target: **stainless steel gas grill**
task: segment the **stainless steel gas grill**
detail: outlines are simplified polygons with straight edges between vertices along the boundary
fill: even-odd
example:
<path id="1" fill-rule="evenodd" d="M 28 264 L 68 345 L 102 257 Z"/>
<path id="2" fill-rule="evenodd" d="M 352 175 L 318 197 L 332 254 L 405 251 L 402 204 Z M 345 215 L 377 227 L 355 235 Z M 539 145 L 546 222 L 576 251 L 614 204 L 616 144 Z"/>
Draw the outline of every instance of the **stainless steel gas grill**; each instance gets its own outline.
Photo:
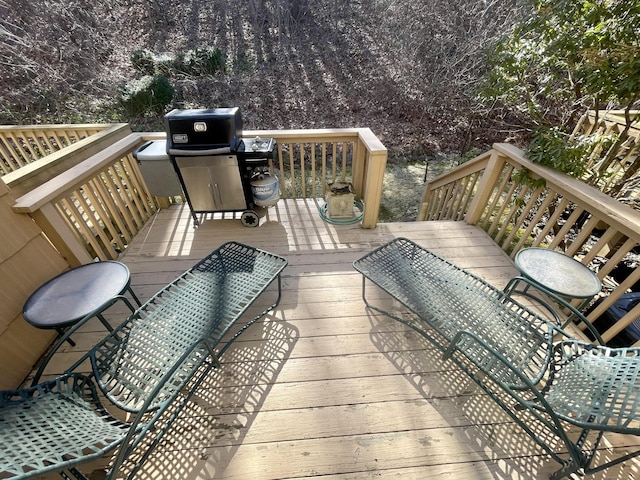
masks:
<path id="1" fill-rule="evenodd" d="M 271 139 L 242 139 L 243 123 L 239 108 L 173 110 L 164 116 L 167 136 L 167 152 L 176 171 L 181 187 L 189 205 L 195 226 L 200 225 L 197 214 L 201 213 L 242 211 L 241 220 L 245 226 L 258 226 L 260 217 L 253 209 L 254 205 L 271 206 L 255 200 L 252 191 L 260 198 L 257 176 L 263 184 L 264 177 L 272 175 L 269 170 L 275 158 L 275 141 Z"/>

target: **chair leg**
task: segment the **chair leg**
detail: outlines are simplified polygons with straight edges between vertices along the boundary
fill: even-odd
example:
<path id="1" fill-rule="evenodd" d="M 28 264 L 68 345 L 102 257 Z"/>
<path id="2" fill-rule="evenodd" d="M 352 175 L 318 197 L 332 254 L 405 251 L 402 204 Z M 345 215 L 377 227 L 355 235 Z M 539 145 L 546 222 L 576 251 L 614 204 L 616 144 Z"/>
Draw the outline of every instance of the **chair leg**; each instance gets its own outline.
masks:
<path id="1" fill-rule="evenodd" d="M 575 473 L 582 468 L 578 464 L 574 458 L 570 458 L 562 467 L 562 468 L 555 472 L 550 476 L 550 480 L 558 480 L 567 477 L 572 474 Z"/>
<path id="2" fill-rule="evenodd" d="M 113 332 L 113 328 L 109 323 L 103 316 L 101 313 L 98 313 L 97 316 L 101 322 L 109 332 Z"/>
<path id="3" fill-rule="evenodd" d="M 66 480 L 89 480 L 88 478 L 75 468 L 71 468 L 67 471 L 63 471 L 59 472 L 59 475 Z"/>
<path id="4" fill-rule="evenodd" d="M 142 306 L 141 302 L 135 294 L 132 288 L 130 286 L 128 287 L 127 288 L 128 293 L 129 292 L 131 296 L 139 307 Z"/>
<path id="5" fill-rule="evenodd" d="M 63 336 L 65 333 L 64 329 L 58 328 L 56 328 L 57 333 L 58 331 L 59 336 Z M 76 344 L 70 337 L 65 340 L 72 346 L 75 346 Z"/>

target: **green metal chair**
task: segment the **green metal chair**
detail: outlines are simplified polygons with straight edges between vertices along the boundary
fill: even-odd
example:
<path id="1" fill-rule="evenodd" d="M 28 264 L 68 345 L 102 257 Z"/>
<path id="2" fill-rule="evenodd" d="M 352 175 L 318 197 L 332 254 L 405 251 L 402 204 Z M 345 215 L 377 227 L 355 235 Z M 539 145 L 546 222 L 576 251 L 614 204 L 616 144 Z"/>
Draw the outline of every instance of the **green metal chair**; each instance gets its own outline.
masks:
<path id="1" fill-rule="evenodd" d="M 554 317 L 549 321 L 528 309 L 513 298 L 465 270 L 406 239 L 399 238 L 375 250 L 354 262 L 354 268 L 363 275 L 363 298 L 367 306 L 409 326 L 438 347 L 447 358 L 464 371 L 528 434 L 555 460 L 561 464 L 561 469 L 550 478 L 559 479 L 576 472 L 595 473 L 639 455 L 640 450 L 596 466 L 592 465 L 603 433 L 609 431 L 639 436 L 640 372 L 640 349 L 615 349 L 577 341 L 559 328 Z M 366 298 L 367 280 L 380 287 L 409 311 L 397 313 L 372 305 Z M 557 439 L 564 444 L 568 453 L 557 453 Z M 587 326 L 600 338 L 594 327 L 581 316 Z M 575 427 L 581 430 L 575 435 Z"/>
<path id="2" fill-rule="evenodd" d="M 26 389 L 0 393 L 0 478 L 24 479 L 55 470 L 68 478 L 85 478 L 75 467 L 118 447 L 118 451 L 109 467 L 107 478 L 113 478 L 125 461 L 140 444 L 143 451 L 127 477 L 132 478 L 185 404 L 233 341 L 251 325 L 279 303 L 281 292 L 280 274 L 288 262 L 284 258 L 239 243 L 229 242 L 213 252 L 158 293 L 75 363 L 64 376 Z M 275 279 L 278 279 L 277 301 L 247 323 L 233 330 L 234 325 Z M 130 422 L 123 422 L 109 414 L 99 401 L 97 390 L 115 407 L 132 414 Z M 73 373 L 88 360 L 93 372 L 87 376 Z M 74 332 L 73 328 L 58 340 L 59 345 Z M 38 381 L 45 365 L 38 370 L 34 383 Z"/>

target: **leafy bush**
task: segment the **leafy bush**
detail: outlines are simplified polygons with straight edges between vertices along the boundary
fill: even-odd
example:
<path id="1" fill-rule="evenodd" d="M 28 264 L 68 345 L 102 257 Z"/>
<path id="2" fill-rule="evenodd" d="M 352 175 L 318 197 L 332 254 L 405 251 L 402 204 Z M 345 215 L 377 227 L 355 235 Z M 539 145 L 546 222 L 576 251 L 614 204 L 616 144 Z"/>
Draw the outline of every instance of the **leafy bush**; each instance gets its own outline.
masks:
<path id="1" fill-rule="evenodd" d="M 553 168 L 557 170 L 580 178 L 585 172 L 585 158 L 589 152 L 583 143 L 568 143 L 566 133 L 559 128 L 554 127 L 552 128 L 541 128 L 536 131 L 530 144 L 526 152 L 528 157 L 532 162 Z"/>
<path id="2" fill-rule="evenodd" d="M 158 114 L 162 114 L 167 106 L 172 102 L 175 93 L 173 88 L 169 81 L 165 76 L 159 75 L 153 76 L 147 75 L 141 78 L 132 81 L 120 88 L 120 102 L 126 115 L 134 118 L 141 117 L 150 112 Z"/>
<path id="3" fill-rule="evenodd" d="M 156 54 L 146 49 L 136 50 L 131 54 L 130 59 L 132 64 L 135 69 L 144 75 L 159 75 L 167 77 L 177 74 L 183 74 L 195 76 L 206 75 L 213 75 L 217 73 L 225 71 L 225 61 L 222 51 L 216 47 L 204 47 L 193 50 L 189 50 L 185 53 L 180 52 L 176 53 L 168 52 Z"/>
<path id="4" fill-rule="evenodd" d="M 158 75 L 169 77 L 179 72 L 183 69 L 183 55 L 178 53 L 178 54 L 167 52 L 154 56 L 155 64 L 155 74 Z"/>
<path id="5" fill-rule="evenodd" d="M 146 49 L 132 51 L 130 58 L 131 62 L 134 68 L 139 72 L 144 75 L 155 75 L 155 62 L 154 55 L 151 51 Z"/>
<path id="6" fill-rule="evenodd" d="M 183 57 L 182 62 L 183 71 L 187 74 L 194 75 L 213 75 L 219 72 L 224 72 L 225 68 L 225 63 L 222 52 L 219 48 L 213 47 L 205 47 L 193 50 L 189 50 Z"/>
<path id="7" fill-rule="evenodd" d="M 539 125 L 562 125 L 569 128 L 585 109 L 601 109 L 612 104 L 618 109 L 634 110 L 640 97 L 640 77 L 637 73 L 640 66 L 640 42 L 636 29 L 640 22 L 640 2 L 613 0 L 537 0 L 526 18 L 517 24 L 513 31 L 503 37 L 489 53 L 488 67 L 481 95 L 490 104 L 501 104 L 527 113 Z"/>

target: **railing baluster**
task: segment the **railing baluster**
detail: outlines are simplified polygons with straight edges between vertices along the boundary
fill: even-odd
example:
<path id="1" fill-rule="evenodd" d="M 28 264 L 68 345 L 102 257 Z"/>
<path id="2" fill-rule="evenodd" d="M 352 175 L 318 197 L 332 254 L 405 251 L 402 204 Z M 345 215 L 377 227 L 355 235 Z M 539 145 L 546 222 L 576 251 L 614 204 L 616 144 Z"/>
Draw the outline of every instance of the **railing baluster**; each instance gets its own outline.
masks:
<path id="1" fill-rule="evenodd" d="M 74 192 L 68 197 L 61 199 L 59 205 L 69 222 L 70 226 L 75 229 L 76 233 L 87 245 L 91 247 L 90 253 L 101 260 L 104 260 L 108 258 L 96 240 L 87 221 L 88 215 L 86 211 L 81 211 L 78 207 L 79 203 L 76 197 L 77 193 Z"/>
<path id="2" fill-rule="evenodd" d="M 298 144 L 300 154 L 299 163 L 300 167 L 301 187 L 301 192 L 302 198 L 307 198 L 307 191 L 306 186 L 307 178 L 306 179 L 305 165 L 304 144 Z"/>
<path id="3" fill-rule="evenodd" d="M 100 190 L 98 186 L 99 180 L 93 179 L 88 182 L 87 187 L 84 191 L 84 194 L 91 205 L 96 217 L 99 222 L 100 228 L 108 233 L 109 241 L 115 244 L 120 251 L 124 251 L 125 246 L 116 228 L 116 223 L 111 221 L 112 216 L 100 194 Z M 113 251 L 114 257 L 118 255 Z"/>
<path id="4" fill-rule="evenodd" d="M 278 155 L 278 162 L 280 174 L 281 175 L 280 182 L 281 198 L 286 199 L 287 197 L 286 187 L 285 180 L 285 172 L 283 154 L 283 146 L 279 141 L 277 145 Z"/>
<path id="5" fill-rule="evenodd" d="M 342 145 L 342 172 L 341 179 L 342 183 L 346 183 L 347 179 L 347 162 L 348 144 L 344 142 L 340 145 Z"/>
<path id="6" fill-rule="evenodd" d="M 529 203 L 525 208 L 525 214 L 537 208 L 535 215 L 530 220 L 528 225 L 517 243 L 513 247 L 509 255 L 513 258 L 517 252 L 526 245 L 529 240 L 532 246 L 535 242 L 535 239 L 531 242 L 533 231 L 540 222 L 554 200 L 555 196 L 548 193 L 543 187 L 539 187 L 533 194 Z M 539 202 L 541 198 L 544 198 L 538 207 L 534 205 Z"/>
<path id="7" fill-rule="evenodd" d="M 106 180 L 107 172 L 102 172 L 96 177 L 95 182 L 96 188 L 112 222 L 116 225 L 119 234 L 127 244 L 132 241 L 133 237 L 131 231 L 131 227 L 125 224 L 126 215 L 122 215 L 121 210 L 115 199 L 110 193 L 108 189 L 108 181 Z"/>
<path id="8" fill-rule="evenodd" d="M 334 142 L 332 142 L 332 155 L 331 160 L 332 164 L 332 168 L 331 173 L 332 171 L 331 179 L 332 183 L 335 183 L 337 178 L 337 144 L 334 140 Z"/>
<path id="9" fill-rule="evenodd" d="M 519 209 L 520 210 L 520 214 L 512 226 L 510 234 L 503 243 L 503 247 L 509 254 L 510 247 L 521 231 L 526 223 L 528 216 L 534 209 L 537 201 L 542 191 L 541 187 L 532 192 L 528 187 L 522 189 L 520 197 L 523 202 Z M 524 200 L 528 193 L 529 201 L 524 204 Z"/>
<path id="10" fill-rule="evenodd" d="M 323 198 L 326 194 L 327 184 L 327 146 L 326 142 L 322 142 L 322 178 Z"/>
<path id="11" fill-rule="evenodd" d="M 486 216 L 485 222 L 483 226 L 486 229 L 490 235 L 496 231 L 500 225 L 501 214 L 506 207 L 504 199 L 504 193 L 506 190 L 508 185 L 511 185 L 511 189 L 513 190 L 514 186 L 511 179 L 514 169 L 513 165 L 505 165 L 506 169 L 503 174 L 501 183 L 498 186 L 493 192 L 493 200 L 489 205 L 489 210 L 490 214 Z M 493 217 L 494 221 L 490 223 Z"/>
<path id="12" fill-rule="evenodd" d="M 117 258 L 117 254 L 109 238 L 105 233 L 105 228 L 101 223 L 101 219 L 97 211 L 96 206 L 89 198 L 87 194 L 89 187 L 85 186 L 76 193 L 76 200 L 81 207 L 84 213 L 83 219 L 88 229 L 87 235 L 92 239 L 92 245 L 97 245 L 98 256 L 102 260 Z"/>
<path id="13" fill-rule="evenodd" d="M 312 184 L 312 189 L 311 193 L 312 197 L 316 198 L 317 197 L 316 162 L 316 144 L 312 142 L 310 145 L 311 172 Z"/>
<path id="14" fill-rule="evenodd" d="M 26 147 L 26 145 L 22 142 L 21 138 L 17 136 L 12 133 L 8 133 L 8 137 L 13 144 L 13 148 L 15 152 L 15 156 L 14 157 L 20 165 L 25 165 L 35 160 L 30 152 Z"/>

